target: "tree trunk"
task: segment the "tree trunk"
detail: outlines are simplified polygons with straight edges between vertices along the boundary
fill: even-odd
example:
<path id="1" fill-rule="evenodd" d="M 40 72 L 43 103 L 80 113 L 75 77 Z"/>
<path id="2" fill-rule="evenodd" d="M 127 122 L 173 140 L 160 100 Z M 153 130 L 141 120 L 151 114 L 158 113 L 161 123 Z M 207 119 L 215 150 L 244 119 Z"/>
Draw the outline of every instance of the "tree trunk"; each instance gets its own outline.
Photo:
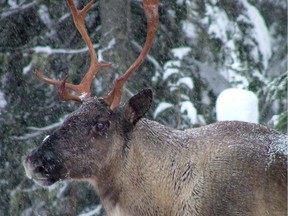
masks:
<path id="1" fill-rule="evenodd" d="M 125 0 L 121 1 L 117 0 L 103 0 L 100 2 L 101 20 L 101 32 L 102 30 L 101 46 L 104 52 L 102 52 L 103 61 L 113 63 L 113 67 L 109 69 L 105 69 L 102 75 L 102 81 L 103 93 L 107 94 L 112 87 L 113 81 L 117 77 L 121 75 L 125 72 L 135 59 L 135 54 L 131 48 L 129 44 L 129 38 L 131 38 L 130 21 L 130 0 Z"/>

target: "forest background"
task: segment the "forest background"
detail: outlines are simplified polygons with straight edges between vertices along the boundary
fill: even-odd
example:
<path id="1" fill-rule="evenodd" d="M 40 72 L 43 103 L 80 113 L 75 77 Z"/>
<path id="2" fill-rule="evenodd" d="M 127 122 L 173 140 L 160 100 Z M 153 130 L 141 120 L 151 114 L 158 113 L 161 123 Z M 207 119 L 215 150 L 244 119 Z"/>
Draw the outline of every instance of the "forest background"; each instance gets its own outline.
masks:
<path id="1" fill-rule="evenodd" d="M 287 0 L 162 0 L 159 7 L 160 21 L 156 37 L 150 52 L 144 63 L 130 79 L 125 87 L 124 99 L 128 98 L 144 88 L 153 88 L 154 98 L 153 105 L 147 117 L 174 128 L 182 129 L 210 124 L 216 121 L 215 101 L 222 91 L 228 88 L 245 89 L 256 93 L 259 103 L 259 122 L 283 133 L 287 133 Z M 33 72 L 36 68 L 44 72 L 47 76 L 61 80 L 69 73 L 69 82 L 78 83 L 89 66 L 89 52 L 73 24 L 71 14 L 65 1 L 23 0 L 0 0 L 0 195 L 0 215 L 105 215 L 93 188 L 85 183 L 62 182 L 47 189 L 39 187 L 26 177 L 22 164 L 23 157 L 28 151 L 40 144 L 44 137 L 60 126 L 65 116 L 77 108 L 79 104 L 59 101 L 56 87 L 46 85 L 35 77 Z M 145 40 L 146 22 L 141 0 L 97 0 L 86 18 L 87 28 L 100 59 L 105 62 L 113 62 L 113 67 L 100 72 L 93 83 L 93 95 L 105 95 L 111 88 L 114 79 L 123 73 L 139 54 Z M 76 0 L 78 8 L 82 8 L 88 1 Z"/>

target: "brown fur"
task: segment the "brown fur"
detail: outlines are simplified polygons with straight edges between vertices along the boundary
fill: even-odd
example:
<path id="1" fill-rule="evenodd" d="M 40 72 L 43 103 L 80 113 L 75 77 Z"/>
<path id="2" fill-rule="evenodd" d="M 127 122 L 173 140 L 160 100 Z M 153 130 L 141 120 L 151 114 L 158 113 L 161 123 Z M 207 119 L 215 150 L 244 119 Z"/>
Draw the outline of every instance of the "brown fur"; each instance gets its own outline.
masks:
<path id="1" fill-rule="evenodd" d="M 148 90 L 144 90 L 127 102 L 124 106 L 113 112 L 98 99 L 94 98 L 90 100 L 68 118 L 60 130 L 51 135 L 39 148 L 28 155 L 24 163 L 28 177 L 32 178 L 41 185 L 50 185 L 59 180 L 68 178 L 85 180 L 93 184 L 99 195 L 108 215 L 124 215 L 128 216 L 151 215 L 175 216 L 192 215 L 199 216 L 252 215 L 261 216 L 270 215 L 281 216 L 287 215 L 287 137 L 263 126 L 236 121 L 226 122 L 220 122 L 203 127 L 181 131 L 175 130 L 164 126 L 156 122 L 141 118 L 150 107 L 152 94 Z M 107 128 L 100 131 L 94 128 L 98 121 L 107 124 Z"/>

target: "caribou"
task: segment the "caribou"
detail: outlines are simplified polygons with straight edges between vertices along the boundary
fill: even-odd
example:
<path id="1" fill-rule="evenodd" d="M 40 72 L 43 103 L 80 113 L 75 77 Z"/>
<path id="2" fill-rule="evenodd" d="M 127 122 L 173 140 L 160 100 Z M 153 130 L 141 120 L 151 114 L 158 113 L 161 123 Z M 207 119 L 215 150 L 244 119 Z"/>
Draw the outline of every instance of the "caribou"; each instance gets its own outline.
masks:
<path id="1" fill-rule="evenodd" d="M 62 100 L 71 100 L 83 103 L 81 107 L 69 115 L 64 121 L 63 125 L 44 140 L 42 144 L 27 155 L 23 162 L 27 176 L 41 186 L 49 186 L 59 181 L 70 179 L 86 181 L 94 186 L 108 215 L 113 216 L 119 215 L 132 216 L 181 216 L 185 215 L 202 216 L 246 216 L 253 215 L 258 216 L 273 215 L 278 216 L 287 215 L 287 153 L 288 139 L 286 135 L 277 132 L 262 125 L 237 121 L 224 121 L 201 127 L 181 131 L 173 129 L 151 120 L 146 119 L 145 115 L 152 103 L 152 92 L 149 88 L 141 91 L 122 104 L 121 97 L 124 85 L 128 78 L 141 64 L 149 51 L 156 31 L 158 20 L 158 0 L 142 0 L 147 20 L 147 33 L 145 45 L 139 56 L 131 66 L 122 76 L 115 80 L 113 88 L 107 96 L 101 97 L 91 97 L 91 83 L 97 72 L 112 65 L 98 62 L 94 47 L 88 35 L 85 25 L 85 15 L 93 4 L 93 0 L 88 3 L 82 10 L 78 10 L 73 0 L 68 1 L 76 27 L 82 36 L 89 49 L 90 55 L 90 67 L 79 85 L 67 83 L 67 76 L 63 81 L 53 80 L 43 75 L 40 71 L 36 71 L 36 76 L 45 82 L 59 87 L 59 95 Z M 74 94 L 67 92 L 73 90 Z"/>

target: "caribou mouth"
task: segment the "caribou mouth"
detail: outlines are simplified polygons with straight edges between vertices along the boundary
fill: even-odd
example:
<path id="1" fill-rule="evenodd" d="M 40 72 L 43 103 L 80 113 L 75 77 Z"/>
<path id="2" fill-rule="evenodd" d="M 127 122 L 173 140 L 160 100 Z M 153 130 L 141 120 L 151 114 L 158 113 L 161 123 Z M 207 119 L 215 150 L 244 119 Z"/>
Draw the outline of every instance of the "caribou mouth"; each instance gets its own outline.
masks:
<path id="1" fill-rule="evenodd" d="M 49 180 L 51 179 L 45 178 L 33 178 L 32 180 L 37 184 L 43 187 L 47 187 L 52 185 L 56 182 Z"/>

